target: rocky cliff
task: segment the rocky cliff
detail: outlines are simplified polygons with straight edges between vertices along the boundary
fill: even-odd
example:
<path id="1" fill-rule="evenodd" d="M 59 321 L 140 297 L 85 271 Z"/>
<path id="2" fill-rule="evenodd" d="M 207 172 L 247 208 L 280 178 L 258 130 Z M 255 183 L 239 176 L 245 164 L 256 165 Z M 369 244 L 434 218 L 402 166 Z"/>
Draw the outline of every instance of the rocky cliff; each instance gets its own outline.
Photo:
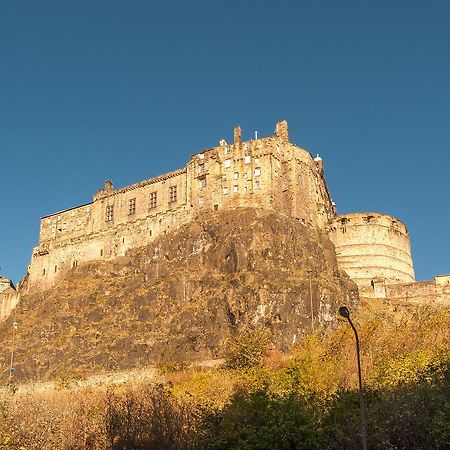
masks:
<path id="1" fill-rule="evenodd" d="M 356 303 L 358 295 L 356 287 L 345 274 L 338 271 L 334 246 L 323 232 L 304 226 L 294 219 L 251 208 L 206 213 L 190 224 L 160 237 L 148 246 L 136 249 L 112 262 L 100 261 L 75 267 L 57 287 L 45 292 L 31 293 L 24 297 L 15 314 L 0 325 L 2 341 L 0 363 L 3 371 L 9 366 L 13 321 L 17 322 L 14 362 L 17 379 L 46 379 L 69 373 L 89 374 L 149 365 L 164 361 L 194 361 L 220 358 L 227 338 L 242 327 L 263 325 L 270 330 L 273 346 L 284 350 L 301 340 L 303 334 L 315 327 L 331 324 L 340 303 Z"/>

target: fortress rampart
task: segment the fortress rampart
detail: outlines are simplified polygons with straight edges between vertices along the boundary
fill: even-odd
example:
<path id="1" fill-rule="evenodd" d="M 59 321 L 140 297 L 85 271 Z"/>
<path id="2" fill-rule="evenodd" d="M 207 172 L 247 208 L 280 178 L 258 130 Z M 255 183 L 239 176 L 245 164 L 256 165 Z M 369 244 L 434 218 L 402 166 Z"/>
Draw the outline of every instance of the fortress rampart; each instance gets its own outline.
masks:
<path id="1" fill-rule="evenodd" d="M 338 266 L 355 281 L 362 295 L 368 297 L 391 298 L 408 301 L 436 301 L 450 304 L 450 276 L 438 276 L 430 282 L 415 282 L 408 231 L 401 221 L 391 216 L 377 213 L 356 213 L 337 216 L 323 175 L 323 161 L 289 141 L 287 121 L 277 122 L 274 136 L 243 141 L 240 126 L 235 127 L 233 144 L 222 139 L 218 146 L 192 154 L 184 168 L 115 190 L 110 180 L 93 196 L 93 202 L 41 217 L 39 244 L 34 248 L 27 276 L 20 288 L 21 292 L 45 290 L 55 285 L 61 276 L 68 273 L 78 265 L 89 261 L 110 260 L 126 254 L 128 250 L 147 245 L 156 238 L 195 219 L 203 211 L 247 207 L 268 209 L 296 219 L 304 225 L 327 231 L 335 247 Z M 0 293 L 1 318 L 7 316 L 21 298 L 16 291 L 11 287 Z"/>
<path id="2" fill-rule="evenodd" d="M 355 213 L 336 216 L 332 221 L 329 230 L 330 237 L 335 246 L 338 264 L 358 285 L 362 294 L 371 296 L 373 291 L 373 280 L 380 277 L 384 278 L 387 283 L 409 283 L 415 281 L 408 232 L 406 226 L 400 221 L 392 216 L 375 213 Z"/>
<path id="3" fill-rule="evenodd" d="M 6 278 L 0 277 L 0 320 L 2 320 L 9 316 L 20 300 L 20 294 L 15 289 L 13 284 L 10 280 Z"/>

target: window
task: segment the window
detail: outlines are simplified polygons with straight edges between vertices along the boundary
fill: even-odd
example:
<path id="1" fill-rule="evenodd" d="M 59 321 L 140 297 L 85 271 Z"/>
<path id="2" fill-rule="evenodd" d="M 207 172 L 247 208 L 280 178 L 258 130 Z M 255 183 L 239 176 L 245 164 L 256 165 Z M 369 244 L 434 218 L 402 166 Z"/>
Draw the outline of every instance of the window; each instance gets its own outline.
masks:
<path id="1" fill-rule="evenodd" d="M 204 163 L 202 163 L 198 165 L 198 173 L 203 173 L 205 171 L 205 167 Z"/>
<path id="2" fill-rule="evenodd" d="M 228 194 L 228 189 L 229 188 L 225 187 L 223 189 L 223 194 L 226 195 Z"/>
<path id="3" fill-rule="evenodd" d="M 107 206 L 106 207 L 106 213 L 105 220 L 108 222 L 113 220 L 114 211 L 114 207 L 113 205 L 109 205 Z"/>
<path id="4" fill-rule="evenodd" d="M 255 181 L 254 187 L 256 188 L 254 189 L 259 189 L 260 187 L 260 182 L 259 181 Z"/>
<path id="5" fill-rule="evenodd" d="M 249 164 L 251 161 L 251 157 L 250 155 L 246 155 L 244 158 L 244 160 L 245 164 Z"/>
<path id="6" fill-rule="evenodd" d="M 100 256 L 103 256 L 103 249 L 101 249 L 100 252 Z"/>
<path id="7" fill-rule="evenodd" d="M 157 193 L 156 191 L 149 193 L 149 207 L 151 208 L 155 208 L 157 205 Z"/>
<path id="8" fill-rule="evenodd" d="M 238 178 L 239 180 L 239 172 L 234 172 L 233 175 L 233 179 L 237 180 Z"/>
<path id="9" fill-rule="evenodd" d="M 170 186 L 169 189 L 169 202 L 176 202 L 177 200 L 177 186 Z"/>
<path id="10" fill-rule="evenodd" d="M 261 169 L 259 168 L 255 168 L 254 171 L 255 176 L 260 176 L 261 174 Z"/>
<path id="11" fill-rule="evenodd" d="M 78 265 L 78 261 L 77 260 L 73 260 L 72 265 L 73 269 L 74 268 Z"/>
<path id="12" fill-rule="evenodd" d="M 57 271 L 57 267 L 55 264 L 54 269 L 55 274 Z"/>
<path id="13" fill-rule="evenodd" d="M 204 158 L 204 153 L 201 153 L 198 155 L 199 159 L 203 160 Z"/>
<path id="14" fill-rule="evenodd" d="M 44 267 L 43 272 L 42 276 L 43 275 L 47 274 L 46 273 L 46 270 Z"/>
<path id="15" fill-rule="evenodd" d="M 198 185 L 201 190 L 203 188 L 206 187 L 206 177 L 203 177 L 198 179 Z"/>
<path id="16" fill-rule="evenodd" d="M 233 188 L 233 192 L 236 192 L 234 193 L 238 192 L 239 188 L 238 185 L 234 185 Z"/>
<path id="17" fill-rule="evenodd" d="M 259 158 L 255 158 L 254 162 L 256 163 L 254 164 L 259 164 Z"/>
<path id="18" fill-rule="evenodd" d="M 226 159 L 225 162 L 225 168 L 227 168 L 231 167 L 231 159 Z"/>
<path id="19" fill-rule="evenodd" d="M 230 147 L 226 146 L 228 147 L 225 147 L 224 152 L 225 156 L 226 155 L 230 153 Z"/>
<path id="20" fill-rule="evenodd" d="M 227 179 L 227 177 L 225 173 L 223 176 L 222 174 L 222 181 L 226 181 Z"/>
<path id="21" fill-rule="evenodd" d="M 136 198 L 131 198 L 133 199 L 129 199 L 129 215 L 135 214 L 136 210 Z"/>

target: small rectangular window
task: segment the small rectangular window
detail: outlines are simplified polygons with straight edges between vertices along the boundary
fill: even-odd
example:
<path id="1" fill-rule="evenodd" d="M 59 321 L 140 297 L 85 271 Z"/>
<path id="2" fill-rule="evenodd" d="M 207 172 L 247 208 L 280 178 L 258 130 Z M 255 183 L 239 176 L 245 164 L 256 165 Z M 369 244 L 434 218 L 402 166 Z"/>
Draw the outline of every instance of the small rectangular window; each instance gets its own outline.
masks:
<path id="1" fill-rule="evenodd" d="M 259 164 L 259 158 L 255 158 L 254 162 L 256 163 L 254 164 Z"/>
<path id="2" fill-rule="evenodd" d="M 260 182 L 259 181 L 255 181 L 254 187 L 256 188 L 254 189 L 259 189 L 260 187 Z"/>
<path id="3" fill-rule="evenodd" d="M 237 180 L 238 178 L 239 180 L 239 172 L 234 172 L 233 175 L 233 179 Z"/>
<path id="4" fill-rule="evenodd" d="M 176 202 L 177 200 L 177 186 L 170 186 L 169 189 L 169 202 Z"/>
<path id="5" fill-rule="evenodd" d="M 200 174 L 204 172 L 205 171 L 205 167 L 204 163 L 202 163 L 198 165 L 198 173 L 200 173 Z"/>
<path id="6" fill-rule="evenodd" d="M 246 164 L 250 164 L 251 160 L 251 156 L 250 155 L 246 155 L 244 158 L 245 165 Z"/>
<path id="7" fill-rule="evenodd" d="M 149 193 L 149 207 L 151 208 L 155 208 L 157 205 L 157 193 L 156 191 Z"/>
<path id="8" fill-rule="evenodd" d="M 47 274 L 46 273 L 46 269 L 44 267 L 43 271 L 43 275 Z"/>
<path id="9" fill-rule="evenodd" d="M 131 198 L 133 199 L 129 199 L 129 215 L 135 214 L 136 210 L 136 198 Z"/>
<path id="10" fill-rule="evenodd" d="M 230 148 L 229 147 L 225 147 L 224 152 L 225 156 L 226 155 L 230 153 Z"/>
<path id="11" fill-rule="evenodd" d="M 54 269 L 55 274 L 57 271 L 57 267 L 55 264 Z"/>
<path id="12" fill-rule="evenodd" d="M 261 174 L 261 169 L 259 168 L 255 168 L 254 171 L 255 176 L 260 176 Z"/>
<path id="13" fill-rule="evenodd" d="M 226 181 L 227 179 L 227 177 L 225 173 L 223 176 L 222 174 L 222 181 Z"/>
<path id="14" fill-rule="evenodd" d="M 112 205 L 107 205 L 106 207 L 106 211 L 105 220 L 108 222 L 113 220 L 114 216 L 114 206 Z"/>
<path id="15" fill-rule="evenodd" d="M 228 189 L 229 188 L 225 187 L 223 189 L 223 194 L 226 195 L 228 194 Z"/>
<path id="16" fill-rule="evenodd" d="M 198 181 L 199 188 L 202 189 L 206 187 L 206 177 L 201 177 L 203 178 L 199 178 Z"/>
<path id="17" fill-rule="evenodd" d="M 230 168 L 231 166 L 231 159 L 226 159 L 224 164 L 225 166 L 225 168 Z"/>
<path id="18" fill-rule="evenodd" d="M 233 188 L 233 192 L 236 192 L 234 193 L 238 192 L 239 188 L 238 185 L 234 185 Z"/>

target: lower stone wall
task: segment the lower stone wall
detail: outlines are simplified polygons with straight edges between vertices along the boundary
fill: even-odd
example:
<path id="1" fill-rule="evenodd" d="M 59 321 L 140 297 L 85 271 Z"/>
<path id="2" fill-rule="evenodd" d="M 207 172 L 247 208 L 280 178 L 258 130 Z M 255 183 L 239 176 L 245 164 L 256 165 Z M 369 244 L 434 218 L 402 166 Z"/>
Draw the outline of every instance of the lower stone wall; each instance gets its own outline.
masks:
<path id="1" fill-rule="evenodd" d="M 9 316 L 20 300 L 20 294 L 17 292 L 4 292 L 0 294 L 0 320 L 4 320 Z"/>
<path id="2" fill-rule="evenodd" d="M 423 304 L 438 303 L 450 306 L 450 275 L 439 275 L 441 276 L 436 276 L 434 280 L 428 281 L 409 283 L 403 283 L 386 285 L 386 298 L 393 300 L 399 300 L 411 303 Z"/>

